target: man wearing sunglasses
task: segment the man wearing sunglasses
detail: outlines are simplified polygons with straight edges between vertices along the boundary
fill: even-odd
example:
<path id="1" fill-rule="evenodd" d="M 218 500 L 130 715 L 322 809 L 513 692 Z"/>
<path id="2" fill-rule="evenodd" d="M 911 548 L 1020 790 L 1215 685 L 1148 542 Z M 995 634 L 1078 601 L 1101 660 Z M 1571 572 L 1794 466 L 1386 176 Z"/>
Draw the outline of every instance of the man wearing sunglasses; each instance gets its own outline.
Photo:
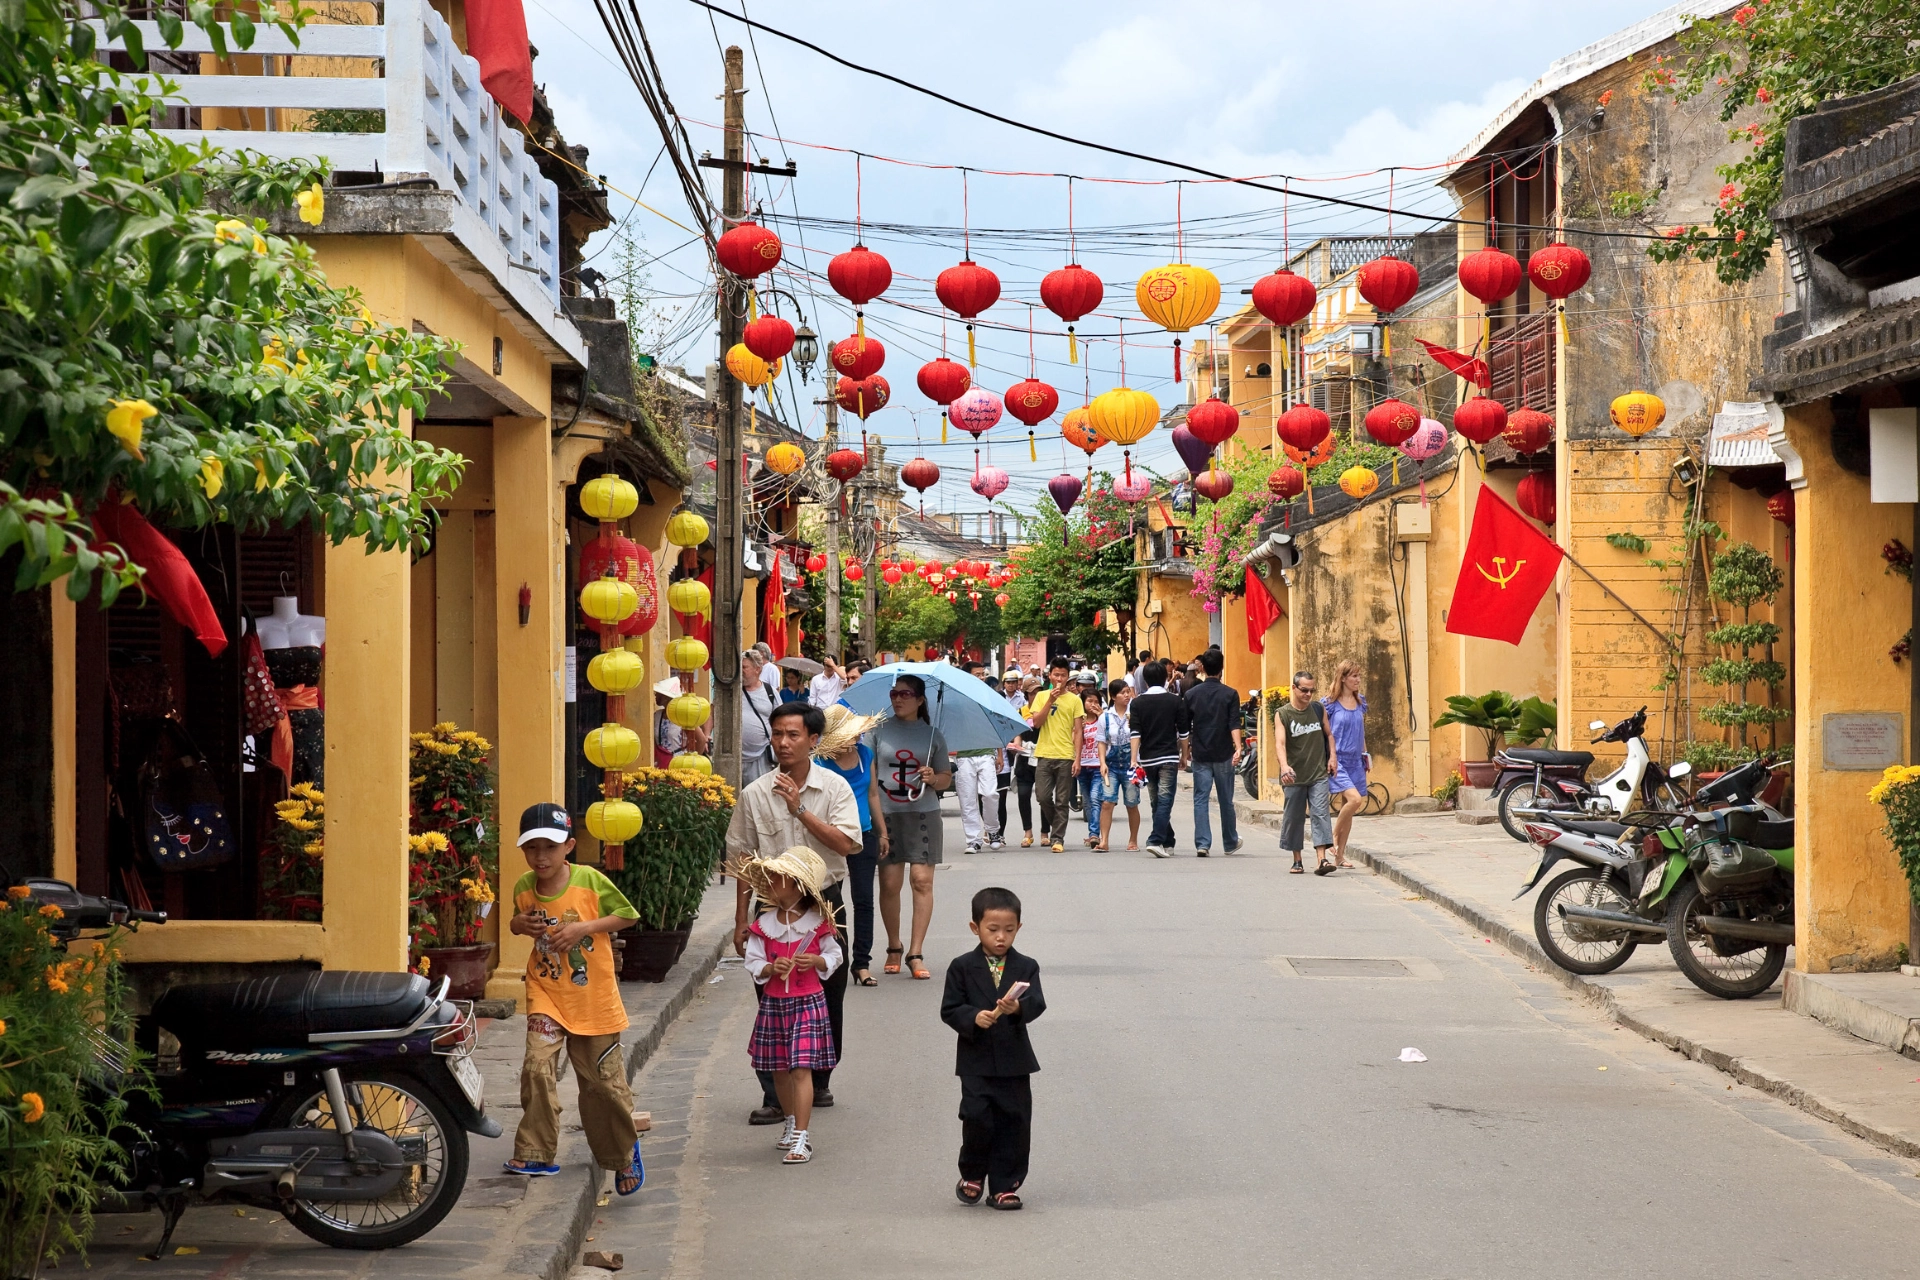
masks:
<path id="1" fill-rule="evenodd" d="M 1337 755 L 1324 704 L 1316 700 L 1317 681 L 1311 672 L 1301 671 L 1294 674 L 1289 700 L 1275 713 L 1274 724 L 1281 764 L 1281 780 L 1285 801 L 1280 842 L 1283 848 L 1293 854 L 1292 874 L 1303 874 L 1302 851 L 1305 829 L 1310 816 L 1318 863 L 1314 874 L 1323 876 L 1335 870 L 1328 856 L 1333 840 L 1330 806 L 1329 778 L 1337 769 Z"/>

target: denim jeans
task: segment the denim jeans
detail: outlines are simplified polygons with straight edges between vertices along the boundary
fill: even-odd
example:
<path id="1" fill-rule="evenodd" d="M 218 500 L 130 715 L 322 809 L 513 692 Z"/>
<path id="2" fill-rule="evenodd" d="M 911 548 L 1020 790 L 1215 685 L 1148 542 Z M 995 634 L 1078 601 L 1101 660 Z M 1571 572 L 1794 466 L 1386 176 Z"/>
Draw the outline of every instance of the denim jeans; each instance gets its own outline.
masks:
<path id="1" fill-rule="evenodd" d="M 1235 776 L 1231 761 L 1209 762 L 1193 761 L 1192 766 L 1195 846 L 1200 850 L 1208 850 L 1212 842 L 1209 808 L 1209 792 L 1217 789 L 1221 811 L 1221 834 L 1225 849 L 1233 849 L 1239 846 L 1234 799 Z"/>
<path id="2" fill-rule="evenodd" d="M 1148 843 L 1170 849 L 1176 843 L 1171 823 L 1171 815 L 1176 794 L 1179 771 L 1178 760 L 1145 767 L 1146 780 L 1151 794 L 1152 820 Z"/>
<path id="3" fill-rule="evenodd" d="M 1100 805 L 1103 792 L 1100 767 L 1082 765 L 1079 772 L 1078 784 L 1082 798 L 1083 810 L 1087 823 L 1089 838 L 1096 840 L 1100 839 Z"/>

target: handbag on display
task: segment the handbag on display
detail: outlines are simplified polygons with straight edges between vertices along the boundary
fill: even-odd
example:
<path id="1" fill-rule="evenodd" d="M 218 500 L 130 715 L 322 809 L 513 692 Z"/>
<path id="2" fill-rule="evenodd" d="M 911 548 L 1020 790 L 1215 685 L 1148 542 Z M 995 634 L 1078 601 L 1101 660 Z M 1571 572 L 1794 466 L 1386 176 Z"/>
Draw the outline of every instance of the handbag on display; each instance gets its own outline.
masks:
<path id="1" fill-rule="evenodd" d="M 139 774 L 142 854 L 162 873 L 214 868 L 232 859 L 237 851 L 225 799 L 206 758 L 182 727 L 172 721 L 163 725 Z"/>

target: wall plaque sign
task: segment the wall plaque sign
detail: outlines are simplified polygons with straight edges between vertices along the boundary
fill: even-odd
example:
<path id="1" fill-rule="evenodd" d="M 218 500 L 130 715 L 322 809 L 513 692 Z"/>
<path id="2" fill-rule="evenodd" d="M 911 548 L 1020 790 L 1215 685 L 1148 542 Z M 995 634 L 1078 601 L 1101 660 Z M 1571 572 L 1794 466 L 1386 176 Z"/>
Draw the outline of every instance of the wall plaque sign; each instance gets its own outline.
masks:
<path id="1" fill-rule="evenodd" d="M 1902 717 L 1899 713 L 1857 712 L 1853 713 L 1830 713 L 1823 716 L 1821 752 L 1824 769 L 1834 771 L 1878 771 L 1902 761 L 1907 751 Z"/>

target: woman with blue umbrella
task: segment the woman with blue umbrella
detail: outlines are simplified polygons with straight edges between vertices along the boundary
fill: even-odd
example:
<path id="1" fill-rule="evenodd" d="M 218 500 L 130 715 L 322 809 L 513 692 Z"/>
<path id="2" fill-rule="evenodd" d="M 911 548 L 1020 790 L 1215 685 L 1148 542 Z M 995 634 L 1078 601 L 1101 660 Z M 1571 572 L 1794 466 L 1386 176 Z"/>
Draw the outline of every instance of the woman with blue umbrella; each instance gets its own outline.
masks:
<path id="1" fill-rule="evenodd" d="M 888 939 L 885 973 L 900 973 L 900 893 L 904 879 L 911 876 L 913 910 L 910 946 L 903 959 L 914 980 L 931 979 L 921 951 L 932 918 L 934 870 L 941 862 L 944 842 L 938 792 L 951 784 L 952 774 L 945 737 L 929 722 L 925 680 L 915 674 L 894 674 L 889 692 L 892 715 L 875 730 L 874 764 L 888 843 L 879 864 L 880 911 Z"/>

